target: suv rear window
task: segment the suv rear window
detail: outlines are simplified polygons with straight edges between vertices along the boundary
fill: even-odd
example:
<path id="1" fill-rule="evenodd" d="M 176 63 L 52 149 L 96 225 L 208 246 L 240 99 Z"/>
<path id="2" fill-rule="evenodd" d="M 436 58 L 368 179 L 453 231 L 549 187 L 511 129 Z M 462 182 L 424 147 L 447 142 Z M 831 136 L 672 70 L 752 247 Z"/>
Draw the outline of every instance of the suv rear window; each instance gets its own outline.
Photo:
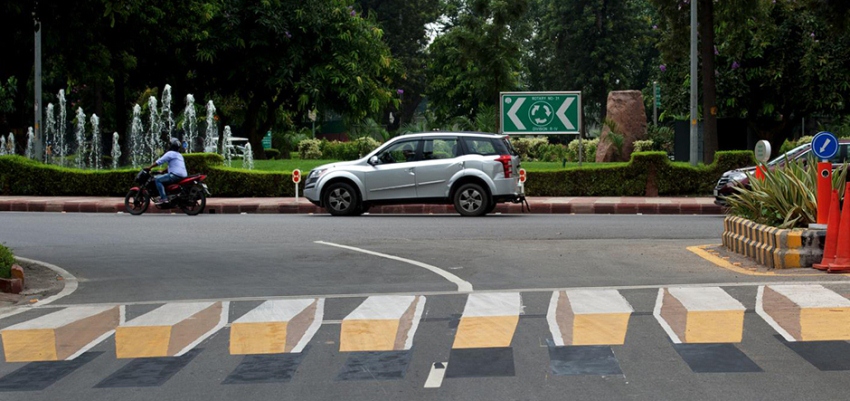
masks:
<path id="1" fill-rule="evenodd" d="M 463 138 L 466 154 L 475 154 L 488 156 L 491 155 L 502 155 L 507 154 L 516 155 L 516 152 L 512 148 L 505 138 L 487 138 L 465 137 Z"/>

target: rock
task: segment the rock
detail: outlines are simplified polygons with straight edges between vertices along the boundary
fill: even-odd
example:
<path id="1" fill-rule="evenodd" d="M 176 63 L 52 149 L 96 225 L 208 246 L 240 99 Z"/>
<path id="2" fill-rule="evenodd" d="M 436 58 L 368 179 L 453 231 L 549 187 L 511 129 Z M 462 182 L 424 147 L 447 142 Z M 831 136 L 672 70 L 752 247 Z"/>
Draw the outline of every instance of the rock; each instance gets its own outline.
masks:
<path id="1" fill-rule="evenodd" d="M 12 266 L 11 271 L 11 278 L 20 280 L 22 286 L 25 286 L 25 282 L 24 271 L 22 267 L 16 264 Z"/>
<path id="2" fill-rule="evenodd" d="M 647 123 L 644 104 L 641 92 L 634 90 L 627 91 L 614 91 L 609 93 L 607 104 L 607 118 L 615 123 L 617 133 L 623 136 L 622 150 L 618 148 L 608 137 L 610 129 L 606 123 L 603 128 L 599 143 L 597 147 L 596 162 L 628 161 L 633 151 L 633 141 L 646 139 L 646 127 Z"/>

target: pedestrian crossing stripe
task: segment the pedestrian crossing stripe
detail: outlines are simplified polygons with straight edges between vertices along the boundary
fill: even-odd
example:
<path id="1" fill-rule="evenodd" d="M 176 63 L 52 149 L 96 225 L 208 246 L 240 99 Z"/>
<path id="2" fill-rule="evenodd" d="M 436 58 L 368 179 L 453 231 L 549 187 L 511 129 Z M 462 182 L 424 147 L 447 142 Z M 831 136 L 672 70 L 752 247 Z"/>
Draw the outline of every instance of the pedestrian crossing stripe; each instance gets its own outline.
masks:
<path id="1" fill-rule="evenodd" d="M 6 328 L 1 332 L 6 362 L 24 362 L 72 360 L 112 335 L 118 325 L 124 322 L 124 306 L 77 306 L 64 309 Z"/>
<path id="2" fill-rule="evenodd" d="M 820 285 L 771 285 L 758 287 L 756 306 L 756 312 L 781 335 L 789 342 L 798 341 L 843 341 L 850 340 L 850 300 Z"/>
<path id="3" fill-rule="evenodd" d="M 747 309 L 742 304 L 719 287 L 672 287 L 659 289 L 654 315 L 674 343 L 738 343 L 742 341 L 744 313 Z"/>
<path id="4" fill-rule="evenodd" d="M 554 292 L 551 298 L 547 318 L 555 346 L 577 345 L 624 345 L 629 320 L 633 309 L 626 299 L 616 290 L 568 290 Z"/>
<path id="5" fill-rule="evenodd" d="M 413 339 L 423 313 L 426 300 L 425 296 L 370 296 L 342 320 L 340 335 L 340 352 L 376 351 L 396 351 L 409 350 L 412 346 Z"/>
<path id="6" fill-rule="evenodd" d="M 230 329 L 230 353 L 234 355 L 263 354 L 290 353 L 300 353 L 318 330 L 323 320 L 324 306 L 324 298 L 312 299 L 272 300 L 263 303 L 232 323 Z"/>
<path id="7" fill-rule="evenodd" d="M 521 303 L 521 297 L 519 293 L 475 293 L 469 295 L 459 323 L 452 348 L 456 349 L 471 348 L 493 348 L 510 347 L 522 308 Z"/>
<path id="8" fill-rule="evenodd" d="M 143 315 L 122 324 L 117 327 L 115 334 L 116 354 L 117 358 L 173 357 L 182 355 L 226 325 L 228 317 L 229 302 L 209 302 L 175 303 L 166 304 Z"/>

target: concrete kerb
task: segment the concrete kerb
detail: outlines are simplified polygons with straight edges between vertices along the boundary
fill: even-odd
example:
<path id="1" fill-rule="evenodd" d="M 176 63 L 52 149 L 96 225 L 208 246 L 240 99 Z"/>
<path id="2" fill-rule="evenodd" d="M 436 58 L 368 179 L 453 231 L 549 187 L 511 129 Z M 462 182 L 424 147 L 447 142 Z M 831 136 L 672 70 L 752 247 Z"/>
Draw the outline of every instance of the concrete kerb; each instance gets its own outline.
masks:
<path id="1" fill-rule="evenodd" d="M 760 264 L 777 269 L 782 269 L 802 267 L 810 267 L 822 259 L 826 230 L 783 229 L 762 225 L 741 217 L 727 216 L 724 221 L 724 231 L 722 237 L 723 244 L 727 249 L 755 260 Z"/>

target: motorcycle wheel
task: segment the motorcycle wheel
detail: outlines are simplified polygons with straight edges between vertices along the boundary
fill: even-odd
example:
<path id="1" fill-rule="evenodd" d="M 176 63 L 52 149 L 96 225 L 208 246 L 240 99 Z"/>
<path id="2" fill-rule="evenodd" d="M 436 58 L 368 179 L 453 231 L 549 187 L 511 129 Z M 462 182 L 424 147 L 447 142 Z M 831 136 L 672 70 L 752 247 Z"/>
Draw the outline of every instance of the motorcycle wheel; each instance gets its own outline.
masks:
<path id="1" fill-rule="evenodd" d="M 136 189 L 131 189 L 125 197 L 124 203 L 126 211 L 132 215 L 141 215 L 147 210 L 150 204 L 150 197 L 147 191 Z"/>
<path id="2" fill-rule="evenodd" d="M 188 215 L 193 216 L 203 212 L 206 202 L 206 195 L 203 188 L 199 185 L 194 185 L 191 189 L 187 200 L 181 201 L 179 205 L 182 211 Z"/>

